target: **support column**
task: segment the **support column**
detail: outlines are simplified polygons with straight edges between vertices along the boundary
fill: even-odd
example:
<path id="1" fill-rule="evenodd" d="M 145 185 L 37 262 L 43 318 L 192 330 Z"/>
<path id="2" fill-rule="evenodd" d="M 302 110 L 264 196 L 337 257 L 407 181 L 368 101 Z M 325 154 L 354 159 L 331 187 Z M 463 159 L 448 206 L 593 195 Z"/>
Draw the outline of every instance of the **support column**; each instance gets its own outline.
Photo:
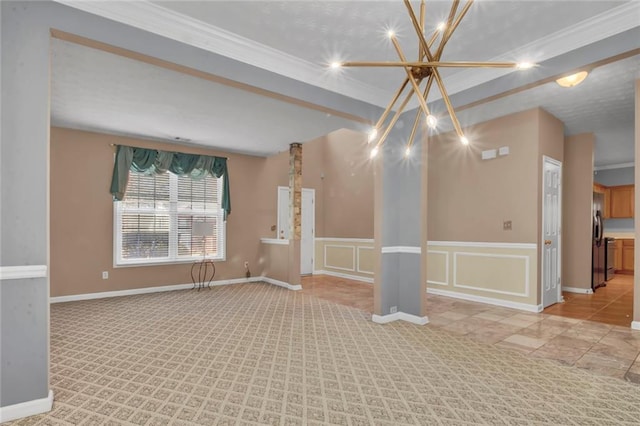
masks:
<path id="1" fill-rule="evenodd" d="M 289 191 L 290 195 L 289 202 L 290 231 L 289 252 L 289 284 L 298 286 L 301 282 L 300 273 L 301 229 L 302 189 L 302 143 L 291 143 L 289 153 Z"/>
<path id="2" fill-rule="evenodd" d="M 2 89 L 0 128 L 2 142 L 0 164 L 0 227 L 2 231 L 0 248 L 0 422 L 48 411 L 52 407 L 53 395 L 49 388 L 49 129 L 49 67 L 50 27 L 39 12 L 42 5 L 38 2 L 0 2 L 1 81 Z M 26 164 L 30 172 L 25 173 Z"/>
<path id="3" fill-rule="evenodd" d="M 427 222 L 426 212 L 427 200 L 427 163 L 426 140 L 415 145 L 409 158 L 404 157 L 406 138 L 397 136 L 387 141 L 376 158 L 374 185 L 375 191 L 374 231 L 376 258 L 376 266 L 374 270 L 374 313 L 372 320 L 379 323 L 385 323 L 397 320 L 403 320 L 418 324 L 426 324 L 428 320 L 426 313 L 426 268 Z"/>

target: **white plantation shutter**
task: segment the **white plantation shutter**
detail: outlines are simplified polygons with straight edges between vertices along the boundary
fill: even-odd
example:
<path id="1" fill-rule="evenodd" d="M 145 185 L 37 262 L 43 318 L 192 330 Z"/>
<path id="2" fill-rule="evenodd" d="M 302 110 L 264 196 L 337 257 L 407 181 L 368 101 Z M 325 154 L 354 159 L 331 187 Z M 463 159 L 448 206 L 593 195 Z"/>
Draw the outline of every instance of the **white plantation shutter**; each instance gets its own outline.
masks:
<path id="1" fill-rule="evenodd" d="M 194 180 L 187 176 L 179 176 L 169 173 L 157 175 L 148 175 L 131 171 L 127 188 L 123 201 L 116 202 L 115 221 L 115 256 L 117 265 L 156 263 L 199 260 L 205 257 L 209 259 L 224 259 L 225 226 L 221 204 L 222 179 L 208 176 L 200 180 Z M 194 222 L 206 222 L 213 235 L 191 235 Z"/>

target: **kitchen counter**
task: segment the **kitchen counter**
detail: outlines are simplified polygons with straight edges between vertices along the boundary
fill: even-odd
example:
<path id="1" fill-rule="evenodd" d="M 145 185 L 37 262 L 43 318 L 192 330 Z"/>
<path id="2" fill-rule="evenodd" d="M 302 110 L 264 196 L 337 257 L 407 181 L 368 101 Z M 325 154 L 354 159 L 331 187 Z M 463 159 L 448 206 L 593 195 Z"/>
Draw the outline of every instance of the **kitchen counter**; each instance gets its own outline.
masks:
<path id="1" fill-rule="evenodd" d="M 635 239 L 635 233 L 633 232 L 604 232 L 604 237 L 619 239 Z"/>

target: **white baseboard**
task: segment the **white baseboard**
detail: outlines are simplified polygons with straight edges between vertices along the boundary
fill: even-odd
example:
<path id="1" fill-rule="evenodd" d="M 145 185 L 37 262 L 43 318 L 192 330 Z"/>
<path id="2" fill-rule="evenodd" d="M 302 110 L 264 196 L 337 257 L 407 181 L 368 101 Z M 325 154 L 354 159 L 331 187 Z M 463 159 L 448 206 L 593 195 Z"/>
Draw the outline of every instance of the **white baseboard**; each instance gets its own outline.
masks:
<path id="1" fill-rule="evenodd" d="M 372 315 L 372 321 L 379 324 L 384 324 L 399 320 L 407 321 L 408 322 L 419 325 L 426 325 L 429 321 L 427 316 L 421 317 L 406 313 L 402 312 L 397 312 L 395 313 L 381 316 L 379 315 Z"/>
<path id="2" fill-rule="evenodd" d="M 519 310 L 538 313 L 543 311 L 542 305 L 534 305 L 509 301 L 481 296 L 472 295 L 427 287 L 427 293 L 465 300 L 477 302 L 499 306 L 511 308 Z"/>
<path id="3" fill-rule="evenodd" d="M 567 292 L 581 294 L 592 294 L 594 293 L 592 289 L 590 288 L 579 288 L 562 286 L 561 289 L 563 292 Z"/>
<path id="4" fill-rule="evenodd" d="M 368 277 L 364 277 L 336 272 L 324 270 L 315 270 L 312 275 L 327 275 L 342 278 L 354 280 L 373 284 L 373 278 Z"/>
<path id="5" fill-rule="evenodd" d="M 135 295 L 180 290 L 193 288 L 193 283 L 182 284 L 163 286 L 151 287 L 132 289 L 81 294 L 65 296 L 51 297 L 50 299 L 50 303 L 59 303 L 64 302 L 86 300 Z M 265 281 L 263 277 L 253 277 L 249 278 L 244 278 L 212 281 L 210 285 L 215 286 L 250 283 Z"/>
<path id="6" fill-rule="evenodd" d="M 29 401 L 8 406 L 0 407 L 0 423 L 6 422 L 51 411 L 53 403 L 53 391 L 49 390 L 48 396 L 44 398 Z"/>
<path id="7" fill-rule="evenodd" d="M 640 321 L 632 321 L 631 325 L 631 329 L 636 330 L 640 330 Z"/>
<path id="8" fill-rule="evenodd" d="M 270 284 L 286 288 L 290 290 L 302 290 L 302 286 L 298 284 L 299 285 L 294 285 L 278 280 L 262 276 L 264 277 L 258 277 L 260 280 Z"/>

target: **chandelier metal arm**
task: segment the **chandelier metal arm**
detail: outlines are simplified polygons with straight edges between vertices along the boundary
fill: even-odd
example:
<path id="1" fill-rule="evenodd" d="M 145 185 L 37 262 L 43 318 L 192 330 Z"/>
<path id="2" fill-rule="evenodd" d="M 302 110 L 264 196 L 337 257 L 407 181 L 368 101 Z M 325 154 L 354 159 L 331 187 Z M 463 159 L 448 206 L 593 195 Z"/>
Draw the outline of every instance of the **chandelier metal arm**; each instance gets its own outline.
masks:
<path id="1" fill-rule="evenodd" d="M 384 132 L 376 144 L 376 147 L 379 147 L 384 142 L 397 121 L 402 113 L 404 109 L 410 100 L 414 93 L 416 93 L 419 95 L 420 91 L 416 92 L 412 86 L 407 94 L 405 98 L 398 108 Z"/>
<path id="2" fill-rule="evenodd" d="M 421 110 L 417 110 L 415 119 L 414 123 L 409 139 L 408 143 L 407 148 L 409 152 L 414 143 L 414 140 L 420 120 L 421 114 Z M 428 79 L 427 84 L 423 92 L 423 96 L 425 100 L 430 90 L 430 88 L 433 82 L 433 74 L 431 74 Z"/>
<path id="3" fill-rule="evenodd" d="M 511 68 L 519 66 L 514 62 L 490 62 L 468 61 L 449 61 L 443 62 L 435 60 L 437 61 L 409 61 L 403 62 L 395 61 L 353 61 L 341 63 L 340 66 L 345 67 L 420 67 L 424 68 L 439 67 L 447 67 L 456 68 L 461 67 L 468 68 L 472 67 Z"/>
<path id="4" fill-rule="evenodd" d="M 392 100 L 387 107 L 379 119 L 374 128 L 378 130 L 383 123 L 387 118 L 390 112 L 409 82 L 409 78 L 406 78 L 400 87 L 395 94 Z"/>
<path id="5" fill-rule="evenodd" d="M 475 0 L 468 0 L 465 4 L 460 12 L 451 26 L 447 28 L 443 36 L 440 46 L 444 47 L 444 46 L 449 40 L 453 33 L 457 28 L 461 21 L 464 17 L 472 5 Z M 439 55 L 435 57 L 437 60 L 441 59 Z M 440 54 L 443 52 L 441 50 Z"/>
<path id="6" fill-rule="evenodd" d="M 454 0 L 452 4 L 451 8 L 444 33 L 444 35 L 436 51 L 435 56 L 436 59 L 439 59 L 441 55 L 447 40 L 452 34 L 451 28 L 453 24 L 458 6 L 459 4 L 459 0 Z"/>
<path id="7" fill-rule="evenodd" d="M 426 13 L 426 9 L 425 0 L 421 0 L 420 7 L 420 24 L 421 32 L 424 33 L 425 25 Z M 418 58 L 421 59 L 423 58 L 422 46 L 418 44 Z"/>
<path id="8" fill-rule="evenodd" d="M 419 95 L 421 91 L 418 84 L 409 67 L 404 68 L 408 78 L 412 84 L 414 92 Z M 402 62 L 407 60 L 406 59 L 400 46 L 395 36 L 391 36 L 391 40 Z M 427 116 L 430 115 L 429 109 L 423 96 L 417 96 L 420 105 L 423 110 Z M 435 71 L 435 68 L 432 69 Z"/>
<path id="9" fill-rule="evenodd" d="M 439 89 L 448 111 L 456 132 L 461 139 L 464 135 L 461 126 L 456 116 L 455 111 L 452 105 L 445 87 L 443 83 L 442 79 L 437 68 L 433 68 L 433 75 L 435 79 Z"/>
<path id="10" fill-rule="evenodd" d="M 429 62 L 433 62 L 434 58 L 431 52 L 428 44 L 421 30 L 418 22 L 412 7 L 409 0 L 404 0 L 405 5 L 408 11 L 411 21 L 418 36 L 419 43 L 422 47 L 424 54 L 427 58 Z"/>

